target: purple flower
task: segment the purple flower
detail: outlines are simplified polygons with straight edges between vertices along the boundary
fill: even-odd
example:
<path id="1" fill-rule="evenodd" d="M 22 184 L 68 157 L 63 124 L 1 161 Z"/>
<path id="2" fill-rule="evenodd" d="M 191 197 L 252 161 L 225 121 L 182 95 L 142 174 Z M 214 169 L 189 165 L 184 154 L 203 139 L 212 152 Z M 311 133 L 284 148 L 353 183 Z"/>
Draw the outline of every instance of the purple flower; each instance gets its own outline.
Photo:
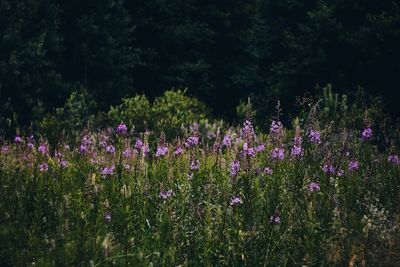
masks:
<path id="1" fill-rule="evenodd" d="M 297 145 L 294 145 L 291 149 L 291 156 L 292 158 L 301 157 L 304 155 L 304 152 L 302 147 Z"/>
<path id="2" fill-rule="evenodd" d="M 336 175 L 339 177 L 342 177 L 344 175 L 344 171 L 341 169 L 338 170 Z"/>
<path id="3" fill-rule="evenodd" d="M 65 160 L 61 160 L 60 162 L 60 166 L 65 169 L 66 168 L 68 167 L 68 162 Z"/>
<path id="4" fill-rule="evenodd" d="M 115 153 L 115 147 L 112 145 L 108 145 L 106 148 L 106 152 L 113 154 Z"/>
<path id="5" fill-rule="evenodd" d="M 103 177 L 104 178 L 109 175 L 113 175 L 114 174 L 115 166 L 113 165 L 110 167 L 104 167 L 101 172 L 101 173 Z"/>
<path id="6" fill-rule="evenodd" d="M 124 164 L 124 169 L 128 171 L 128 169 L 129 171 L 131 166 L 128 164 Z"/>
<path id="7" fill-rule="evenodd" d="M 33 149 L 34 148 L 34 144 L 29 142 L 27 145 L 29 149 Z"/>
<path id="8" fill-rule="evenodd" d="M 167 199 L 173 196 L 174 195 L 175 195 L 172 189 L 171 189 L 167 191 L 161 191 L 159 195 L 160 198 L 163 199 Z"/>
<path id="9" fill-rule="evenodd" d="M 195 146 L 199 144 L 199 137 L 195 136 L 192 136 L 188 138 L 185 143 L 185 146 L 189 148 Z"/>
<path id="10" fill-rule="evenodd" d="M 333 174 L 335 173 L 335 169 L 333 165 L 329 163 L 325 163 L 323 167 L 322 168 L 323 171 L 327 174 Z"/>
<path id="11" fill-rule="evenodd" d="M 179 146 L 175 149 L 174 154 L 175 155 L 180 155 L 184 152 L 183 151 L 182 147 Z"/>
<path id="12" fill-rule="evenodd" d="M 271 124 L 270 130 L 270 134 L 278 135 L 282 134 L 283 130 L 283 126 L 281 122 L 279 121 L 277 121 L 273 120 Z"/>
<path id="13" fill-rule="evenodd" d="M 271 215 L 270 219 L 270 223 L 279 224 L 281 221 L 280 217 L 278 213 L 273 213 L 275 214 Z"/>
<path id="14" fill-rule="evenodd" d="M 81 144 L 79 148 L 79 152 L 82 153 L 88 152 L 87 151 L 88 149 L 86 145 L 82 144 Z"/>
<path id="15" fill-rule="evenodd" d="M 283 160 L 284 158 L 284 149 L 282 148 L 274 148 L 271 153 L 273 159 Z"/>
<path id="16" fill-rule="evenodd" d="M 234 196 L 232 197 L 231 197 L 230 201 L 230 205 L 233 206 L 235 206 L 243 203 L 243 202 L 240 196 Z"/>
<path id="17" fill-rule="evenodd" d="M 398 155 L 391 154 L 393 155 L 389 155 L 387 158 L 388 162 L 391 163 L 395 164 L 396 165 L 400 165 L 400 160 Z"/>
<path id="18" fill-rule="evenodd" d="M 168 147 L 166 146 L 158 146 L 156 152 L 156 157 L 160 157 L 165 156 L 168 152 Z"/>
<path id="19" fill-rule="evenodd" d="M 249 141 L 255 138 L 255 134 L 253 126 L 251 122 L 252 121 L 246 120 L 243 124 L 242 132 L 242 136 L 243 136 L 245 140 Z"/>
<path id="20" fill-rule="evenodd" d="M 361 135 L 363 140 L 368 140 L 372 138 L 372 136 L 373 132 L 371 128 L 367 128 L 365 129 L 364 129 Z"/>
<path id="21" fill-rule="evenodd" d="M 122 134 L 126 134 L 128 130 L 126 125 L 122 122 L 121 122 L 117 128 L 117 130 L 116 128 L 117 133 Z"/>
<path id="22" fill-rule="evenodd" d="M 230 147 L 232 143 L 232 140 L 230 135 L 226 134 L 223 139 L 222 144 L 226 147 Z"/>
<path id="23" fill-rule="evenodd" d="M 359 168 L 359 162 L 357 160 L 353 160 L 349 162 L 348 167 L 349 171 L 351 171 L 358 170 Z"/>
<path id="24" fill-rule="evenodd" d="M 111 213 L 112 212 L 108 211 L 106 213 L 105 211 L 104 219 L 106 223 L 110 223 L 110 222 L 112 218 Z"/>
<path id="25" fill-rule="evenodd" d="M 308 187 L 309 191 L 312 192 L 316 191 L 320 191 L 320 187 L 319 183 L 315 182 L 311 182 Z"/>
<path id="26" fill-rule="evenodd" d="M 39 146 L 38 151 L 44 155 L 47 155 L 49 152 L 48 148 L 46 144 L 43 143 Z"/>
<path id="27" fill-rule="evenodd" d="M 127 148 L 123 151 L 122 155 L 126 158 L 131 158 L 133 155 L 132 149 L 131 148 Z"/>
<path id="28" fill-rule="evenodd" d="M 254 148 L 250 147 L 249 146 L 247 142 L 243 144 L 243 150 L 244 154 L 250 156 L 250 157 L 254 157 L 255 156 L 255 152 Z"/>
<path id="29" fill-rule="evenodd" d="M 191 172 L 189 172 L 187 176 L 187 178 L 189 181 L 193 179 L 193 173 Z"/>
<path id="30" fill-rule="evenodd" d="M 9 146 L 5 145 L 4 144 L 1 148 L 1 152 L 3 153 L 7 153 L 9 150 Z"/>
<path id="31" fill-rule="evenodd" d="M 199 170 L 200 168 L 200 161 L 198 159 L 194 159 L 196 160 L 191 161 L 190 166 L 190 170 L 194 171 L 195 170 Z"/>
<path id="32" fill-rule="evenodd" d="M 310 141 L 315 144 L 320 144 L 321 142 L 321 133 L 319 131 L 315 130 L 310 130 L 309 135 Z"/>
<path id="33" fill-rule="evenodd" d="M 265 150 L 265 145 L 263 144 L 258 145 L 255 149 L 256 151 L 257 152 L 261 152 Z"/>
<path id="34" fill-rule="evenodd" d="M 233 161 L 230 165 L 230 175 L 231 177 L 235 177 L 237 176 L 240 169 L 240 162 L 238 161 Z"/>
<path id="35" fill-rule="evenodd" d="M 264 168 L 264 173 L 268 175 L 272 175 L 273 174 L 273 170 L 271 168 L 267 167 Z"/>
<path id="36" fill-rule="evenodd" d="M 16 136 L 14 140 L 15 143 L 19 143 L 23 142 L 23 140 L 20 136 Z"/>
<path id="37" fill-rule="evenodd" d="M 47 163 L 44 163 L 40 164 L 39 168 L 41 172 L 45 172 L 48 171 L 48 164 Z"/>
<path id="38" fill-rule="evenodd" d="M 141 139 L 137 139 L 135 143 L 135 149 L 139 150 L 142 149 L 143 145 L 143 143 Z"/>

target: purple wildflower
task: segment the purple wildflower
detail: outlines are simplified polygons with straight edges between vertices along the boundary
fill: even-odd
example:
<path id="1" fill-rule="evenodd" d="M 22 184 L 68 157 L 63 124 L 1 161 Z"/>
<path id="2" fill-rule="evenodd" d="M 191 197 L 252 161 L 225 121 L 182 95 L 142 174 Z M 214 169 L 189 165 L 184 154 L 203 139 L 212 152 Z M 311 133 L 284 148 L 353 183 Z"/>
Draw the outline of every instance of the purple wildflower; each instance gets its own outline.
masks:
<path id="1" fill-rule="evenodd" d="M 126 148 L 123 152 L 123 154 L 122 152 L 123 157 L 127 158 L 131 158 L 133 156 L 133 152 L 131 148 Z"/>
<path id="2" fill-rule="evenodd" d="M 312 192 L 316 191 L 320 191 L 320 187 L 319 183 L 315 182 L 311 182 L 308 187 L 309 191 Z"/>
<path id="3" fill-rule="evenodd" d="M 44 163 L 40 164 L 39 168 L 41 172 L 45 172 L 48 171 L 48 164 L 47 163 Z"/>
<path id="4" fill-rule="evenodd" d="M 321 142 L 321 133 L 319 131 L 315 130 L 310 130 L 309 135 L 310 141 L 315 144 L 320 144 Z"/>
<path id="5" fill-rule="evenodd" d="M 271 124 L 270 130 L 270 134 L 278 135 L 282 134 L 283 130 L 283 126 L 281 122 L 279 121 L 277 121 L 273 120 Z"/>
<path id="6" fill-rule="evenodd" d="M 372 137 L 373 132 L 371 128 L 367 127 L 369 128 L 364 129 L 361 135 L 363 140 L 366 140 L 364 141 L 371 139 Z"/>
<path id="7" fill-rule="evenodd" d="M 23 140 L 20 136 L 16 136 L 14 140 L 15 143 L 19 143 L 23 142 Z"/>
<path id="8" fill-rule="evenodd" d="M 183 151 L 182 147 L 179 146 L 175 149 L 174 154 L 175 155 L 180 155 L 184 152 Z"/>
<path id="9" fill-rule="evenodd" d="M 232 139 L 230 135 L 226 134 L 223 139 L 222 144 L 226 147 L 230 147 L 232 144 Z"/>
<path id="10" fill-rule="evenodd" d="M 270 219 L 270 223 L 279 224 L 281 221 L 280 217 L 278 213 L 273 213 L 275 214 L 271 215 Z"/>
<path id="11" fill-rule="evenodd" d="M 130 171 L 131 166 L 128 164 L 124 164 L 124 169 L 128 171 L 129 169 Z"/>
<path id="12" fill-rule="evenodd" d="M 3 153 L 7 153 L 9 150 L 9 146 L 5 145 L 4 144 L 1 148 L 1 152 Z"/>
<path id="13" fill-rule="evenodd" d="M 358 170 L 359 168 L 359 162 L 357 160 L 353 160 L 349 162 L 348 167 L 349 171 L 351 171 Z"/>
<path id="14" fill-rule="evenodd" d="M 398 155 L 391 154 L 393 155 L 389 155 L 387 158 L 388 162 L 391 163 L 395 164 L 396 165 L 400 165 L 400 160 Z"/>
<path id="15" fill-rule="evenodd" d="M 274 148 L 271 153 L 273 159 L 283 160 L 284 158 L 284 149 L 282 148 Z"/>
<path id="16" fill-rule="evenodd" d="M 28 145 L 27 143 L 28 148 L 32 150 L 34 148 L 34 144 L 29 142 Z"/>
<path id="17" fill-rule="evenodd" d="M 44 155 L 47 155 L 49 152 L 48 148 L 46 144 L 43 143 L 39 146 L 38 151 Z"/>
<path id="18" fill-rule="evenodd" d="M 272 175 L 273 174 L 273 170 L 271 168 L 267 167 L 264 168 L 264 173 L 268 175 Z"/>
<path id="19" fill-rule="evenodd" d="M 302 147 L 297 145 L 294 145 L 291 149 L 291 154 L 292 158 L 301 157 L 304 155 L 304 152 Z"/>
<path id="20" fill-rule="evenodd" d="M 341 169 L 338 170 L 336 175 L 339 177 L 342 177 L 344 175 L 344 171 Z"/>
<path id="21" fill-rule="evenodd" d="M 250 156 L 250 157 L 254 157 L 255 156 L 255 152 L 254 148 L 250 147 L 249 146 L 247 142 L 243 144 L 243 150 L 244 154 Z"/>
<path id="22" fill-rule="evenodd" d="M 173 196 L 174 195 L 175 195 L 172 189 L 165 191 L 161 191 L 159 195 L 160 198 L 163 199 L 167 199 Z"/>
<path id="23" fill-rule="evenodd" d="M 104 167 L 101 172 L 101 173 L 103 177 L 104 178 L 109 175 L 113 175 L 114 174 L 115 166 L 113 165 L 110 167 Z"/>
<path id="24" fill-rule="evenodd" d="M 243 202 L 240 196 L 234 196 L 232 197 L 231 197 L 230 201 L 230 205 L 233 206 L 235 206 L 243 203 Z"/>
<path id="25" fill-rule="evenodd" d="M 122 134 L 126 134 L 128 130 L 126 125 L 122 122 L 121 122 L 117 128 L 117 130 L 116 128 L 117 133 Z"/>
<path id="26" fill-rule="evenodd" d="M 199 144 L 199 137 L 195 136 L 192 136 L 188 138 L 185 143 L 185 146 L 188 147 L 188 148 L 193 147 Z"/>
<path id="27" fill-rule="evenodd" d="M 115 153 L 115 147 L 112 145 L 108 145 L 106 148 L 106 152 L 113 154 Z"/>
<path id="28" fill-rule="evenodd" d="M 335 169 L 333 165 L 329 163 L 325 163 L 323 167 L 322 168 L 323 171 L 327 174 L 331 174 L 335 173 Z"/>
<path id="29" fill-rule="evenodd" d="M 251 122 L 252 121 L 246 120 L 243 124 L 242 132 L 242 136 L 243 136 L 245 140 L 250 141 L 254 139 L 255 139 L 255 134 L 253 126 Z"/>
<path id="30" fill-rule="evenodd" d="M 195 170 L 199 170 L 200 168 L 200 161 L 198 159 L 194 159 L 196 160 L 191 161 L 190 166 L 190 170 L 194 171 Z"/>
<path id="31" fill-rule="evenodd" d="M 168 152 L 168 147 L 166 146 L 158 146 L 156 152 L 156 157 L 160 157 L 165 156 Z"/>
<path id="32" fill-rule="evenodd" d="M 265 145 L 263 144 L 261 144 L 259 145 L 254 149 L 258 152 L 261 152 L 265 150 Z"/>
<path id="33" fill-rule="evenodd" d="M 87 151 L 88 149 L 86 145 L 82 144 L 81 144 L 79 148 L 79 152 L 82 153 L 88 152 Z"/>
<path id="34" fill-rule="evenodd" d="M 68 166 L 68 162 L 65 160 L 60 160 L 60 166 L 63 168 L 67 168 Z"/>
<path id="35" fill-rule="evenodd" d="M 230 165 L 230 175 L 231 177 L 235 177 L 237 176 L 240 169 L 240 162 L 238 161 L 233 161 Z"/>
<path id="36" fill-rule="evenodd" d="M 139 150 L 142 149 L 143 145 L 143 143 L 141 139 L 137 139 L 135 143 L 135 149 Z"/>

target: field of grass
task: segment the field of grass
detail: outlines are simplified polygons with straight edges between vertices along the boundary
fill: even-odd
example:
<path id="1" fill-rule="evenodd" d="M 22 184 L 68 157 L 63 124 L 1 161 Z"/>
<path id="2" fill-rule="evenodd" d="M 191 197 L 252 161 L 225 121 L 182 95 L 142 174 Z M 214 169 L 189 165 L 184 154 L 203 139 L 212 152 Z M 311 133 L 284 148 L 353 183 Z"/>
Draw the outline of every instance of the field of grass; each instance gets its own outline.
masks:
<path id="1" fill-rule="evenodd" d="M 187 134 L 179 139 L 169 140 L 146 133 L 131 132 L 123 123 L 102 131 L 84 131 L 76 145 L 66 144 L 62 139 L 56 147 L 52 147 L 42 138 L 16 136 L 13 141 L 2 141 L 0 156 L 0 266 L 396 266 L 400 260 L 400 161 L 398 151 L 394 147 L 382 149 L 377 145 L 378 130 L 367 126 L 357 129 L 322 125 L 315 121 L 301 125 L 297 122 L 287 129 L 278 121 L 273 121 L 268 134 L 254 131 L 251 121 L 246 121 L 238 127 L 214 128 L 206 133 L 201 132 L 195 124 L 187 129 Z"/>

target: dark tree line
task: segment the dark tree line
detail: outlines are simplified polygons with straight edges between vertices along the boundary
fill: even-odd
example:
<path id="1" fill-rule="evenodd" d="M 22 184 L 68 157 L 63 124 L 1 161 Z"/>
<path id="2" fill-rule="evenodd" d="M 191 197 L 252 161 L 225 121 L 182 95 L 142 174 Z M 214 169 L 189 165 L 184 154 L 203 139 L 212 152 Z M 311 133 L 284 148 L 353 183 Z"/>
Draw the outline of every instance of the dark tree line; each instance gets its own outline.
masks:
<path id="1" fill-rule="evenodd" d="M 40 114 L 61 105 L 72 91 L 86 89 L 97 101 L 99 109 L 106 109 L 109 105 L 119 103 L 122 97 L 143 93 L 152 98 L 171 88 L 188 88 L 188 92 L 209 104 L 218 115 L 231 116 L 234 112 L 234 107 L 243 99 L 250 95 L 254 96 L 255 106 L 261 114 L 269 112 L 279 97 L 288 109 L 292 105 L 295 96 L 308 92 L 315 93 L 317 85 L 333 84 L 335 91 L 352 92 L 359 86 L 371 93 L 384 95 L 391 113 L 398 116 L 400 109 L 396 102 L 400 99 L 400 2 L 387 0 L 375 1 L 357 0 L 349 1 L 339 0 L 311 1 L 289 0 L 222 0 L 218 1 L 202 0 L 148 0 L 144 1 L 104 0 L 71 1 L 51 0 L 2 0 L 0 4 L 0 92 L 2 117 L 11 111 L 18 114 L 20 122 L 27 123 Z"/>

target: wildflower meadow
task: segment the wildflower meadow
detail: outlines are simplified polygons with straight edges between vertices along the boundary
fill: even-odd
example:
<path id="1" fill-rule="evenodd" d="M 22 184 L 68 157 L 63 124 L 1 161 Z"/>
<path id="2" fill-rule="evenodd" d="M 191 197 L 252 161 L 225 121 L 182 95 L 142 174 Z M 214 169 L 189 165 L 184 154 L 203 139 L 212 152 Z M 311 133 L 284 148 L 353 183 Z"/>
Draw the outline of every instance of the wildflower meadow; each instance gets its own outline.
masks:
<path id="1" fill-rule="evenodd" d="M 400 259 L 400 158 L 395 146 L 382 148 L 379 143 L 383 137 L 381 130 L 365 123 L 362 127 L 350 128 L 334 124 L 319 122 L 317 118 L 305 120 L 294 119 L 292 125 L 284 125 L 277 118 L 271 121 L 268 132 L 256 130 L 250 117 L 237 126 L 210 126 L 194 123 L 188 126 L 182 136 L 170 140 L 162 133 L 156 136 L 150 131 L 136 132 L 122 122 L 110 128 L 83 131 L 73 145 L 61 139 L 52 147 L 44 136 L 18 135 L 11 140 L 2 140 L 0 158 L 1 201 L 0 208 L 0 266 L 396 266 Z"/>

